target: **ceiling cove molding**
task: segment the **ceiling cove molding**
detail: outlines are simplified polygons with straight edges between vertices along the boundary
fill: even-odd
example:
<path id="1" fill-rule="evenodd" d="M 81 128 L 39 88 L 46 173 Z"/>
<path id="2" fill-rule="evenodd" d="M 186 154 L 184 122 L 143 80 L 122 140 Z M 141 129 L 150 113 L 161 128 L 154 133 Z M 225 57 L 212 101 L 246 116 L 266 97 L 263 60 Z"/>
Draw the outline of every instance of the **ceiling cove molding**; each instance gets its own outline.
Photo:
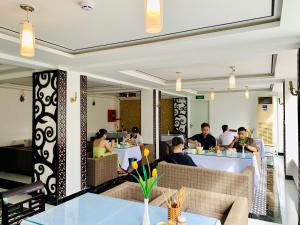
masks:
<path id="1" fill-rule="evenodd" d="M 187 95 L 180 93 L 170 92 L 172 91 L 161 90 L 161 93 L 173 96 L 178 97 L 187 97 Z"/>
<path id="2" fill-rule="evenodd" d="M 11 89 L 16 90 L 18 90 L 23 91 L 21 90 L 28 91 L 32 91 L 32 87 L 23 85 L 18 85 L 6 83 L 0 83 L 0 88 Z"/>
<path id="3" fill-rule="evenodd" d="M 119 71 L 119 72 L 128 76 L 130 76 L 138 79 L 145 80 L 145 81 L 155 83 L 161 85 L 166 85 L 166 80 L 159 78 L 158 77 L 148 73 L 138 70 L 122 70 L 124 71 Z"/>
<path id="4" fill-rule="evenodd" d="M 230 31 L 241 32 L 240 28 L 241 29 L 254 30 L 270 27 L 279 26 L 280 24 L 282 8 L 282 0 L 268 0 L 272 2 L 271 3 L 270 14 L 259 17 L 251 18 L 239 21 L 233 21 L 228 23 L 211 25 L 212 26 L 201 27 L 189 30 L 185 30 L 177 32 L 161 35 L 157 35 L 152 37 L 129 40 L 121 42 L 111 43 L 95 46 L 91 46 L 83 48 L 75 49 L 45 40 L 39 39 L 37 37 L 37 48 L 45 51 L 71 58 L 75 55 L 86 53 L 118 48 L 152 43 L 171 40 L 190 37 L 194 36 Z M 0 34 L 0 38 L 10 41 L 18 43 L 19 39 L 15 36 L 19 35 L 19 32 L 5 27 L 0 27 L 0 29 L 10 33 L 14 36 L 10 36 L 5 34 Z"/>
<path id="5" fill-rule="evenodd" d="M 152 88 L 146 86 L 133 84 L 133 83 L 128 82 L 115 79 L 106 77 L 104 76 L 88 73 L 82 72 L 79 73 L 82 74 L 83 74 L 88 77 L 103 81 L 111 82 L 117 85 L 122 85 L 130 87 L 132 87 L 144 90 L 151 90 Z"/>
<path id="6" fill-rule="evenodd" d="M 34 59 L 24 58 L 26 57 L 16 56 L 12 55 L 3 53 L 0 52 L 0 63 L 13 65 L 25 67 L 29 68 L 44 69 L 56 69 L 57 67 L 57 66 L 38 61 L 33 58 Z"/>
<path id="7" fill-rule="evenodd" d="M 94 94 L 111 94 L 115 93 L 130 92 L 136 92 L 140 90 L 128 89 L 121 89 L 123 90 L 115 89 L 116 90 L 111 89 L 113 90 L 101 91 L 93 92 L 87 91 L 87 93 Z"/>
<path id="8" fill-rule="evenodd" d="M 214 91 L 214 93 L 234 93 L 245 92 L 245 89 L 230 90 L 226 89 L 228 90 L 224 90 Z M 273 90 L 270 88 L 258 88 L 256 89 L 248 89 L 250 93 L 251 92 L 270 92 Z M 208 94 L 212 91 L 202 91 L 204 92 L 198 91 L 198 94 Z"/>
<path id="9" fill-rule="evenodd" d="M 2 74 L 2 76 L 0 72 L 0 81 L 9 80 L 19 78 L 31 77 L 33 72 L 34 72 L 32 69 L 31 71 L 27 71 L 14 73 L 8 74 Z"/>
<path id="10" fill-rule="evenodd" d="M 205 78 L 194 79 L 190 79 L 182 80 L 182 83 L 187 84 L 208 83 L 216 81 L 219 81 L 228 80 L 228 76 L 223 76 L 219 77 Z M 266 78 L 274 78 L 274 74 L 268 73 L 266 74 L 258 74 L 240 75 L 236 76 L 237 81 L 238 80 L 249 79 Z M 176 81 L 168 81 L 167 84 L 167 86 L 172 86 L 176 84 Z"/>

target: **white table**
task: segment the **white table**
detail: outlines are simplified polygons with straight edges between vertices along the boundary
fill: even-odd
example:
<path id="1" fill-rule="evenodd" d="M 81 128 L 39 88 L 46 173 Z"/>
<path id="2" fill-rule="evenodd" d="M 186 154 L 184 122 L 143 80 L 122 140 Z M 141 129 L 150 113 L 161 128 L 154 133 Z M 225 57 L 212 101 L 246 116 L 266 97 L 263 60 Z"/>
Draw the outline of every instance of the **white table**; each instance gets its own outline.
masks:
<path id="1" fill-rule="evenodd" d="M 142 158 L 141 150 L 139 146 L 134 146 L 130 147 L 126 147 L 114 148 L 114 150 L 118 155 L 118 161 L 121 166 L 122 169 L 127 170 L 129 166 L 129 158 L 136 158 L 139 162 Z"/>
<path id="2" fill-rule="evenodd" d="M 175 137 L 179 137 L 183 139 L 184 142 L 184 136 L 183 135 L 169 134 L 170 135 L 166 134 L 162 134 L 161 137 L 161 141 L 165 142 L 170 141 Z"/>
<path id="3" fill-rule="evenodd" d="M 260 176 L 256 155 L 251 153 L 245 153 L 245 157 L 242 157 L 242 153 L 237 153 L 227 152 L 225 151 L 219 154 L 211 153 L 206 153 L 202 152 L 201 154 L 188 154 L 193 160 L 195 164 L 199 167 L 210 169 L 219 170 L 230 172 L 238 173 L 242 173 L 247 166 L 252 166 L 254 169 L 254 188 L 256 189 L 258 185 L 260 177 Z"/>
<path id="4" fill-rule="evenodd" d="M 143 219 L 144 205 L 141 203 L 119 199 L 101 195 L 89 193 L 87 193 L 36 215 L 25 219 L 21 223 L 21 225 L 141 225 L 142 219 Z M 193 225 L 221 225 L 220 220 L 210 217 L 182 212 L 183 216 L 187 219 L 188 224 Z M 155 225 L 161 221 L 167 221 L 167 209 L 150 205 L 149 206 L 149 214 L 151 225 Z"/>
<path id="5" fill-rule="evenodd" d="M 254 141 L 256 145 L 259 145 L 257 146 L 261 149 L 260 150 L 261 159 L 263 159 L 265 155 L 265 148 L 263 139 L 258 138 L 254 138 Z"/>

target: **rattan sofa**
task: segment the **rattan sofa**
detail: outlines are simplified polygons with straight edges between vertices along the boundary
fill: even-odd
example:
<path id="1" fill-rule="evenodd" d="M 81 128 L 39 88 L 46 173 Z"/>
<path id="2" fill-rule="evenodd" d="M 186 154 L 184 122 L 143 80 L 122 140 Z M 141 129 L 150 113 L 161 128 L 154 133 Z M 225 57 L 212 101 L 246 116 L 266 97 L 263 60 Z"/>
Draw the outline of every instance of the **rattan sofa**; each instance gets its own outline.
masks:
<path id="1" fill-rule="evenodd" d="M 248 225 L 248 202 L 247 198 L 229 195 L 207 191 L 201 190 L 196 189 L 186 188 L 186 198 L 183 206 L 182 211 L 211 217 L 219 219 L 223 225 Z M 157 206 L 166 207 L 165 203 Z"/>
<path id="2" fill-rule="evenodd" d="M 142 192 L 138 184 L 139 183 L 128 182 L 126 182 L 109 190 L 105 192 L 101 193 L 101 195 L 104 195 L 116 198 L 133 201 L 139 202 L 143 202 L 144 201 L 144 197 Z M 159 206 L 164 204 L 166 200 L 166 195 L 164 195 L 164 193 L 172 195 L 176 193 L 176 191 L 174 190 L 169 190 L 168 188 L 158 187 L 154 187 L 151 193 L 149 200 L 149 204 Z"/>
<path id="3" fill-rule="evenodd" d="M 252 167 L 248 167 L 241 173 L 234 173 L 217 170 L 206 169 L 202 168 L 181 165 L 175 164 L 167 163 L 163 161 L 158 164 L 158 173 L 162 174 L 163 172 L 164 176 L 158 181 L 158 186 L 174 189 L 178 189 L 182 187 L 182 186 L 209 191 L 220 193 L 248 198 L 249 209 L 252 203 L 254 186 L 253 181 L 253 175 L 254 171 Z"/>
<path id="4" fill-rule="evenodd" d="M 87 184 L 90 186 L 95 187 L 113 179 L 117 178 L 118 174 L 117 173 L 118 158 L 117 154 L 113 154 L 107 156 L 96 158 L 88 158 L 87 161 Z"/>

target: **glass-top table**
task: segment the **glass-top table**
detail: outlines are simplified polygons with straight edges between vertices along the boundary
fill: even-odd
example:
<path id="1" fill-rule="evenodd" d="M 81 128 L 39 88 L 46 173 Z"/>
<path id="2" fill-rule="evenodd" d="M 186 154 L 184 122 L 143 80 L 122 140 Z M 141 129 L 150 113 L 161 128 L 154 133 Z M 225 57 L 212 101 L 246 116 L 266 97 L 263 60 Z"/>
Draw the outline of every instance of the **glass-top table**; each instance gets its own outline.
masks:
<path id="1" fill-rule="evenodd" d="M 119 199 L 106 196 L 89 193 L 83 195 L 34 216 L 28 218 L 22 221 L 20 225 L 120 225 L 141 225 L 143 217 L 144 205 L 141 203 Z M 183 213 L 183 215 L 187 220 L 187 224 L 194 225 L 221 225 L 220 221 L 217 219 L 205 216 L 188 213 Z M 168 209 L 149 205 L 149 214 L 151 225 L 155 225 L 159 222 L 167 222 L 167 210 Z"/>

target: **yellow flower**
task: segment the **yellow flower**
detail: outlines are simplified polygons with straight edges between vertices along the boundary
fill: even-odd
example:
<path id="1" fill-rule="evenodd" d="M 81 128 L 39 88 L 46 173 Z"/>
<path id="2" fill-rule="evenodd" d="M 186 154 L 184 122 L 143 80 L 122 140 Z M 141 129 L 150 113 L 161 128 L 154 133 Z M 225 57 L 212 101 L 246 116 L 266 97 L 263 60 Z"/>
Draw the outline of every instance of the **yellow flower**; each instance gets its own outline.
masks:
<path id="1" fill-rule="evenodd" d="M 132 163 L 132 167 L 133 169 L 137 169 L 138 168 L 138 164 L 137 161 L 133 161 Z"/>
<path id="2" fill-rule="evenodd" d="M 149 149 L 147 148 L 145 148 L 144 151 L 144 156 L 147 157 L 148 157 L 149 153 Z"/>
<path id="3" fill-rule="evenodd" d="M 153 169 L 152 172 L 152 177 L 156 177 L 157 175 L 157 169 Z"/>

